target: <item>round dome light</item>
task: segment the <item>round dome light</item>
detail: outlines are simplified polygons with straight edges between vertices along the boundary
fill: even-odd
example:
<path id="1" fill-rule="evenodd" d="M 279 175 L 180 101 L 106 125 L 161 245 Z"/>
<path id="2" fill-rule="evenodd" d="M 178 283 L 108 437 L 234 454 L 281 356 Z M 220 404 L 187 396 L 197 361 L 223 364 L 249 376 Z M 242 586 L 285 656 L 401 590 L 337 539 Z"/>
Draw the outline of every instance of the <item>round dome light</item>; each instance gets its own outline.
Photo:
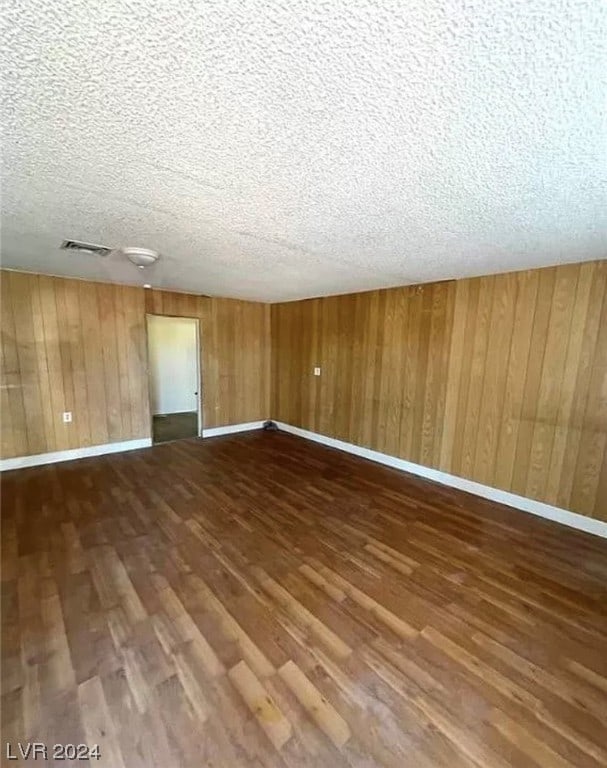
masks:
<path id="1" fill-rule="evenodd" d="M 150 249 L 137 247 L 126 247 L 121 249 L 122 253 L 134 264 L 140 268 L 144 268 L 152 265 L 160 258 L 160 254 L 156 251 Z"/>

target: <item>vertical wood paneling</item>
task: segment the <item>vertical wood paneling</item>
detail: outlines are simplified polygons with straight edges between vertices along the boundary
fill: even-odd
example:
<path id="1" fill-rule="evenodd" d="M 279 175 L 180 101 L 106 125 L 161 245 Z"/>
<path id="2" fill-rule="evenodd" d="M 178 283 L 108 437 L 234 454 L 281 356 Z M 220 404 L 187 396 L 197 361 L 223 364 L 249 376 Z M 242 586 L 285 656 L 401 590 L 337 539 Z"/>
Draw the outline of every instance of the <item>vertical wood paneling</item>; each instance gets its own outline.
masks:
<path id="1" fill-rule="evenodd" d="M 556 269 L 540 270 L 538 291 L 531 333 L 530 351 L 525 373 L 525 385 L 522 401 L 521 419 L 518 434 L 511 490 L 524 496 L 527 490 L 527 481 L 531 459 L 531 453 L 534 427 L 540 417 L 538 409 L 540 388 L 555 283 Z"/>
<path id="2" fill-rule="evenodd" d="M 577 372 L 572 411 L 569 423 L 568 438 L 566 444 L 559 489 L 558 503 L 562 505 L 571 497 L 576 476 L 576 467 L 581 442 L 587 428 L 586 417 L 586 407 L 591 377 L 594 370 L 598 335 L 600 330 L 601 314 L 607 289 L 607 262 L 594 263 L 593 278 L 587 310 L 579 363 Z M 602 512 L 605 517 L 607 503 L 603 503 Z"/>
<path id="3" fill-rule="evenodd" d="M 462 352 L 462 359 L 461 376 L 459 384 L 459 391 L 455 416 L 455 434 L 451 462 L 450 471 L 457 475 L 464 475 L 462 467 L 463 460 L 465 427 L 467 415 L 468 395 L 470 387 L 471 371 L 470 361 L 472 356 L 477 312 L 478 308 L 481 283 L 481 279 L 467 281 L 468 287 L 465 320 L 464 345 Z M 453 382 L 449 382 L 450 387 Z"/>
<path id="4" fill-rule="evenodd" d="M 422 434 L 422 447 L 420 459 L 420 463 L 435 466 L 439 460 L 443 421 L 441 404 L 444 400 L 444 386 L 447 370 L 446 366 L 447 360 L 446 351 L 449 345 L 445 341 L 445 326 L 447 315 L 447 309 L 450 304 L 447 297 L 449 287 L 444 283 L 440 283 L 432 287 L 432 301 L 429 322 L 429 340 L 424 389 L 424 412 Z"/>
<path id="5" fill-rule="evenodd" d="M 438 378 L 438 390 L 436 394 L 436 405 L 433 456 L 431 464 L 438 467 L 441 460 L 445 421 L 445 414 L 450 356 L 450 337 L 453 326 L 453 316 L 455 308 L 455 293 L 454 286 L 444 282 L 441 286 L 445 293 L 445 311 L 442 317 L 440 342 L 439 346 L 441 356 L 440 363 L 440 374 Z"/>
<path id="6" fill-rule="evenodd" d="M 563 353 L 567 346 L 575 303 L 575 294 L 577 287 L 579 267 L 573 265 L 557 268 L 555 272 L 555 284 L 550 310 L 550 316 L 544 346 L 543 362 L 537 402 L 537 417 L 534 421 L 525 495 L 535 498 L 546 498 L 546 486 L 555 431 L 558 421 L 558 415 L 562 392 L 562 383 L 566 357 Z"/>
<path id="7" fill-rule="evenodd" d="M 42 414 L 42 402 L 38 374 L 38 361 L 34 331 L 31 295 L 32 279 L 28 276 L 28 280 L 18 281 L 13 276 L 10 285 L 11 300 L 14 322 L 15 344 L 17 356 L 17 362 L 21 376 L 21 381 L 25 422 L 25 429 L 28 445 L 32 445 L 35 451 L 45 444 L 44 421 Z"/>
<path id="8" fill-rule="evenodd" d="M 78 294 L 82 333 L 84 341 L 84 359 L 85 377 L 89 403 L 89 419 L 92 445 L 103 444 L 109 441 L 107 414 L 106 391 L 103 358 L 100 335 L 101 331 L 99 319 L 96 284 L 82 281 L 78 283 Z M 147 430 L 139 433 L 141 437 L 150 433 Z M 147 403 L 147 397 L 142 403 Z"/>
<path id="9" fill-rule="evenodd" d="M 89 402 L 89 395 L 87 384 L 84 348 L 85 344 L 80 319 L 80 309 L 78 285 L 71 281 L 61 281 L 65 299 L 65 319 L 71 356 L 73 383 L 73 410 L 76 416 L 74 424 L 78 432 L 79 445 L 86 446 L 94 444 L 91 435 L 90 417 L 93 404 Z"/>
<path id="10" fill-rule="evenodd" d="M 61 413 L 66 410 L 72 410 L 70 392 L 70 382 L 68 378 L 67 389 L 64 383 L 64 370 L 65 360 L 61 353 L 61 343 L 57 315 L 57 305 L 56 288 L 58 284 L 55 279 L 45 276 L 39 276 L 40 300 L 44 337 L 44 347 L 46 356 L 50 393 L 50 408 L 55 426 L 55 440 L 54 447 L 48 450 L 64 450 L 77 446 L 77 436 L 73 426 L 65 424 L 61 421 Z M 16 282 L 24 282 L 28 276 L 15 273 L 10 273 L 11 286 Z M 34 448 L 30 448 L 28 442 L 24 454 L 41 452 Z M 20 371 L 20 385 L 24 375 Z"/>
<path id="11" fill-rule="evenodd" d="M 65 281 L 52 283 L 53 287 L 52 293 L 49 297 L 49 305 L 54 301 L 56 326 L 53 322 L 53 337 L 52 341 L 57 347 L 56 361 L 60 367 L 60 375 L 57 379 L 58 391 L 58 399 L 63 402 L 63 409 L 72 412 L 74 421 L 69 425 L 62 425 L 62 438 L 66 443 L 70 443 L 70 433 L 74 433 L 74 438 L 78 439 L 79 426 L 82 416 L 75 408 L 75 384 L 71 357 L 72 347 L 65 303 Z"/>
<path id="12" fill-rule="evenodd" d="M 370 418 L 360 419 L 360 412 L 361 406 L 367 414 L 372 414 L 376 397 L 376 371 L 381 359 L 381 354 L 378 342 L 378 326 L 380 321 L 379 310 L 381 295 L 381 291 L 375 291 L 369 294 L 361 294 L 362 302 L 366 305 L 365 318 L 365 326 L 363 330 L 362 342 L 364 346 L 361 352 L 363 386 L 362 390 L 364 399 L 350 407 L 351 420 L 359 422 L 357 430 L 361 437 L 362 444 L 368 444 L 373 440 L 372 429 L 372 423 Z M 319 317 L 322 310 L 323 299 L 320 300 Z M 322 364 L 322 358 L 318 364 Z"/>
<path id="13" fill-rule="evenodd" d="M 423 299 L 421 292 L 414 289 L 405 289 L 408 308 L 407 330 L 404 342 L 406 356 L 403 389 L 400 444 L 401 451 L 400 455 L 413 455 L 414 414 L 419 411 L 415 408 L 416 401 L 416 384 L 417 380 L 416 373 L 418 362 L 418 354 L 420 339 L 421 308 Z"/>
<path id="14" fill-rule="evenodd" d="M 451 471 L 456 433 L 456 422 L 464 356 L 463 352 L 466 336 L 466 319 L 469 302 L 469 292 L 471 281 L 457 281 L 455 290 L 450 290 L 450 294 L 454 295 L 453 301 L 454 305 L 448 365 L 446 380 L 446 390 L 444 408 L 443 431 L 439 464 L 439 468 L 445 471 Z"/>
<path id="15" fill-rule="evenodd" d="M 147 403 L 149 389 L 147 377 L 141 375 L 140 370 L 147 370 L 147 355 L 146 330 L 144 308 L 144 298 L 137 295 L 137 301 L 133 300 L 132 288 L 122 286 L 124 313 L 124 319 L 126 330 L 126 349 L 128 373 L 129 391 L 128 399 L 131 404 L 140 402 Z M 132 430 L 134 434 L 147 434 L 149 429 L 149 413 L 145 412 L 143 408 L 131 407 Z"/>
<path id="16" fill-rule="evenodd" d="M 402 292 L 390 292 L 392 300 L 391 305 L 391 318 L 392 330 L 390 342 L 391 352 L 390 356 L 391 362 L 388 393 L 389 399 L 389 405 L 385 428 L 384 444 L 386 453 L 394 454 L 399 450 L 402 403 L 402 379 L 404 350 L 402 341 L 404 337 L 406 324 L 406 302 Z M 353 419 L 357 419 L 357 414 L 353 412 Z"/>
<path id="17" fill-rule="evenodd" d="M 259 420 L 270 416 L 270 305 L 166 292 L 14 272 L 2 272 L 2 374 L 1 378 L 2 434 L 2 457 L 24 456 L 150 436 L 147 369 L 146 312 L 196 317 L 201 319 L 201 334 L 204 422 L 207 427 Z M 62 412 L 73 411 L 72 424 L 63 424 Z"/>
<path id="18" fill-rule="evenodd" d="M 13 450 L 27 451 L 27 436 L 23 395 L 20 379 L 20 374 L 15 331 L 15 324 L 12 305 L 11 286 L 9 280 L 2 280 L 1 286 L 2 298 L 1 304 L 2 322 L 1 332 L 2 342 L 2 379 L 1 383 L 3 395 L 3 425 L 2 434 L 3 450 L 9 452 Z M 5 422 L 5 413 L 7 417 Z"/>
<path id="19" fill-rule="evenodd" d="M 9 457 L 149 436 L 145 312 L 200 318 L 204 420 L 206 427 L 263 419 L 268 416 L 589 515 L 607 520 L 607 261 L 482 278 L 274 305 L 259 304 L 16 273 L 2 273 L 2 456 Z M 73 410 L 75 422 L 65 426 L 60 419 L 63 410 Z M 312 376 L 315 364 L 322 367 L 322 377 Z"/>
<path id="20" fill-rule="evenodd" d="M 559 485 L 570 428 L 572 412 L 575 400 L 575 386 L 580 363 L 585 323 L 595 265 L 591 263 L 583 265 L 579 271 L 570 327 L 567 342 L 567 350 L 562 376 L 561 391 L 551 452 L 547 470 L 545 497 L 552 503 L 557 503 Z"/>
<path id="21" fill-rule="evenodd" d="M 40 281 L 38 275 L 30 275 L 30 293 L 32 304 L 32 318 L 36 350 L 37 366 L 37 371 L 43 408 L 42 416 L 44 423 L 45 445 L 56 444 L 56 423 L 50 407 L 51 401 L 51 389 L 45 341 L 44 317 L 42 311 L 40 291 Z M 4 409 L 2 413 L 3 419 L 5 414 Z M 10 420 L 10 414 L 6 414 Z"/>
<path id="22" fill-rule="evenodd" d="M 603 261 L 444 283 L 272 305 L 273 385 L 272 418 L 371 448 L 588 515 L 607 520 L 607 303 L 606 296 L 607 262 Z M 323 367 L 321 379 L 311 376 L 314 364 Z M 300 406 L 314 402 L 314 409 Z"/>
<path id="23" fill-rule="evenodd" d="M 572 503 L 584 514 L 591 515 L 596 505 L 596 494 L 606 446 L 607 434 L 607 293 L 603 294 L 602 309 L 585 410 L 582 435 L 579 448 L 572 491 Z M 607 499 L 602 510 L 603 517 L 607 518 Z"/>
<path id="24" fill-rule="evenodd" d="M 490 328 L 489 324 L 493 301 L 495 277 L 481 278 L 479 289 L 479 297 L 474 327 L 474 331 L 470 363 L 470 380 L 465 411 L 461 472 L 462 476 L 469 477 L 474 476 L 475 468 L 475 461 L 481 412 L 483 385 L 487 369 L 486 360 L 490 334 Z"/>
<path id="25" fill-rule="evenodd" d="M 128 403 L 123 403 L 121 398 L 120 375 L 118 362 L 116 314 L 115 301 L 116 288 L 108 284 L 97 284 L 97 294 L 100 326 L 106 330 L 101 335 L 101 340 L 104 380 L 106 396 L 106 406 L 109 441 L 119 441 L 122 435 L 129 434 L 128 427 L 124 428 L 127 422 Z"/>
<path id="26" fill-rule="evenodd" d="M 203 424 L 206 428 L 260 420 L 269 418 L 270 406 L 270 305 L 229 299 L 200 297 L 174 292 L 147 290 L 145 294 L 146 313 L 199 318 L 200 322 L 200 357 L 202 362 Z"/>
<path id="27" fill-rule="evenodd" d="M 511 341 L 509 347 L 504 400 L 501 425 L 499 433 L 494 479 L 497 488 L 511 489 L 519 429 L 521 422 L 526 374 L 530 352 L 532 329 L 534 320 L 540 272 L 536 271 L 516 273 L 516 293 Z"/>
<path id="28" fill-rule="evenodd" d="M 493 478 L 499 423 L 501 421 L 510 345 L 513 328 L 513 317 L 515 301 L 516 276 L 511 274 L 494 281 L 487 351 L 483 371 L 483 383 L 480 404 L 479 422 L 476 441 L 473 473 L 478 480 L 486 484 Z"/>
<path id="29" fill-rule="evenodd" d="M 126 322 L 123 292 L 123 287 L 118 285 L 114 294 L 115 306 L 116 334 L 118 367 L 118 378 L 121 403 L 126 403 L 127 407 L 122 411 L 123 425 L 123 431 L 130 434 L 133 432 L 133 411 L 130 388 L 128 362 L 128 348 L 127 344 L 128 336 L 128 330 L 126 326 Z"/>

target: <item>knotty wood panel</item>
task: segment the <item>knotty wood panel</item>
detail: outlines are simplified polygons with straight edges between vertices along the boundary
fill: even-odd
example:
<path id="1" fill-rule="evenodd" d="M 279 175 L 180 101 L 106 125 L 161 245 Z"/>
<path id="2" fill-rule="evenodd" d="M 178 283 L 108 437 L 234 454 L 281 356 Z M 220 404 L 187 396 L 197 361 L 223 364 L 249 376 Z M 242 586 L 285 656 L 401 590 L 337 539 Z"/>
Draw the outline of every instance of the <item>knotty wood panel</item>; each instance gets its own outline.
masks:
<path id="1" fill-rule="evenodd" d="M 150 436 L 147 371 L 146 312 L 199 317 L 201 321 L 204 426 L 212 427 L 267 418 L 269 414 L 270 356 L 270 317 L 268 305 L 225 299 L 210 299 L 197 296 L 31 274 L 5 271 L 1 273 L 2 297 L 2 357 L 1 361 L 2 457 L 25 456 Z M 62 424 L 62 412 L 73 412 L 73 423 Z"/>
<path id="2" fill-rule="evenodd" d="M 607 261 L 582 264 L 274 305 L 272 311 L 273 377 L 273 418 L 294 425 L 607 521 Z M 322 377 L 313 377 L 313 366 L 322 366 Z"/>

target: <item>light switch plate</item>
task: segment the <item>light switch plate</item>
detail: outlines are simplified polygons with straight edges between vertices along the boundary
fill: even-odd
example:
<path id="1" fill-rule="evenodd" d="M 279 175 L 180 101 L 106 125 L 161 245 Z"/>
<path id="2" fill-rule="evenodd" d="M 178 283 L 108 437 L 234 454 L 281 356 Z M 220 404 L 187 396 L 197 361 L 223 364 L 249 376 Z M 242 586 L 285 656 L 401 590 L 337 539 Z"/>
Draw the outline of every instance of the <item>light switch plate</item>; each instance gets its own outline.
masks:
<path id="1" fill-rule="evenodd" d="M 321 368 L 319 367 L 314 367 L 314 376 L 320 376 L 321 374 Z"/>

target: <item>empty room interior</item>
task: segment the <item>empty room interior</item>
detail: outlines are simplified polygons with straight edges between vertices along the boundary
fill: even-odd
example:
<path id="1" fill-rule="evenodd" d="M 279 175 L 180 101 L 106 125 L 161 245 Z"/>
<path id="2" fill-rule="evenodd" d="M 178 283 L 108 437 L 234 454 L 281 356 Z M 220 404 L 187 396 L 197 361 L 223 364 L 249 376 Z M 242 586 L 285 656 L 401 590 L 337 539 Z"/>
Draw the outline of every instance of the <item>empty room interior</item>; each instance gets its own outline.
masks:
<path id="1" fill-rule="evenodd" d="M 349 766 L 353 768 L 598 768 L 607 764 L 607 6 L 592 0 L 246 1 L 10 0 L 0 33 L 2 74 L 1 367 L 2 764 L 149 768 Z"/>

